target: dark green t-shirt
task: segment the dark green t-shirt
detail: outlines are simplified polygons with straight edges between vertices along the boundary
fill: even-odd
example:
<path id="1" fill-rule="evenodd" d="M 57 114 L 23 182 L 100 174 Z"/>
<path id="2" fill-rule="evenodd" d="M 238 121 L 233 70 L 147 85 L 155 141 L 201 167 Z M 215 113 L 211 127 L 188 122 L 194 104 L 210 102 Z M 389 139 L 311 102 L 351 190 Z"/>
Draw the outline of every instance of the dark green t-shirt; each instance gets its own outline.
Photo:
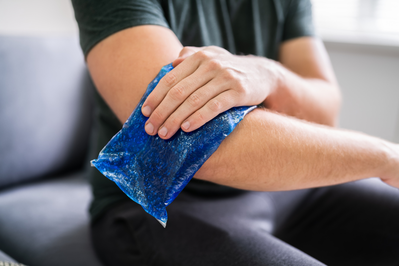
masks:
<path id="1" fill-rule="evenodd" d="M 310 36 L 314 35 L 310 0 L 120 0 L 116 1 L 106 0 L 72 0 L 80 32 L 80 41 L 85 57 L 92 47 L 105 38 L 123 29 L 140 25 L 159 25 L 169 28 L 173 31 L 184 46 L 205 46 L 214 45 L 222 47 L 234 54 L 251 54 L 266 57 L 277 60 L 279 47 L 282 42 L 291 39 L 304 36 Z M 93 220 L 97 219 L 107 209 L 118 202 L 130 199 L 112 182 L 92 167 L 90 174 L 94 197 L 90 208 L 90 212 Z M 96 107 L 94 140 L 91 150 L 92 158 L 96 158 L 100 151 L 114 135 L 121 129 L 122 125 L 98 93 L 94 93 Z M 193 179 L 185 188 L 200 193 L 227 193 L 233 189 Z"/>

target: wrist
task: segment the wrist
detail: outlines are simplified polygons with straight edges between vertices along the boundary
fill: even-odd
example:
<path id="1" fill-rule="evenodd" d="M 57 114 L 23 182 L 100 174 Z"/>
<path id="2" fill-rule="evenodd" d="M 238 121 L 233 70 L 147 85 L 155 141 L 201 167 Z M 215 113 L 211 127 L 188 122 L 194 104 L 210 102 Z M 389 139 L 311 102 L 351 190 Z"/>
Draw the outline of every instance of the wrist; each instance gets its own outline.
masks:
<path id="1" fill-rule="evenodd" d="M 294 91 L 290 90 L 289 86 L 287 86 L 288 78 L 289 73 L 279 62 L 272 60 L 267 59 L 267 62 L 263 66 L 264 73 L 268 80 L 268 83 L 266 83 L 269 87 L 269 94 L 266 98 L 263 103 L 268 109 L 272 110 L 289 115 L 294 116 L 296 112 L 300 109 L 296 107 L 295 101 L 297 97 L 293 95 Z"/>
<path id="2" fill-rule="evenodd" d="M 277 96 L 282 93 L 281 88 L 283 87 L 284 81 L 284 74 L 285 76 L 284 70 L 285 70 L 283 66 L 278 62 L 277 61 L 265 58 L 261 58 L 260 62 L 259 63 L 259 69 L 261 69 L 262 76 L 265 80 L 264 84 L 268 87 L 269 93 L 268 97 L 279 98 L 275 96 Z"/>
<path id="3" fill-rule="evenodd" d="M 394 143 L 386 142 L 384 140 L 383 151 L 384 149 L 385 158 L 385 162 L 383 166 L 382 165 L 381 174 L 378 176 L 382 179 L 381 180 L 392 186 L 399 187 L 399 145 Z"/>

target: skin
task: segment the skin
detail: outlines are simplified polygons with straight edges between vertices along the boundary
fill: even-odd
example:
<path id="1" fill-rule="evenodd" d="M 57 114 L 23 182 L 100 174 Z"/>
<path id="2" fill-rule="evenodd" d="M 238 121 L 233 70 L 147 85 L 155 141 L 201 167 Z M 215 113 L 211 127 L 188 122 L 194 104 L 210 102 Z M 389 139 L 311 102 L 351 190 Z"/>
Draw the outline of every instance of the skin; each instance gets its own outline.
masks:
<path id="1" fill-rule="evenodd" d="M 172 31 L 158 26 L 139 26 L 116 33 L 96 45 L 89 53 L 87 59 L 88 67 L 99 92 L 120 120 L 124 122 L 137 105 L 148 84 L 157 74 L 162 66 L 174 61 L 176 68 L 163 78 L 144 104 L 143 113 L 150 116 L 148 120 L 153 126 L 152 134 L 157 134 L 163 127 L 167 127 L 167 135 L 159 134 L 162 138 L 168 138 L 188 120 L 191 126 L 186 131 L 194 130 L 216 115 L 232 106 L 262 104 L 269 108 L 258 109 L 248 114 L 233 132 L 222 143 L 218 149 L 197 172 L 196 178 L 238 188 L 254 190 L 284 190 L 331 185 L 376 176 L 391 185 L 399 187 L 399 145 L 363 134 L 335 129 L 330 126 L 335 124 L 340 102 L 340 95 L 328 59 L 320 42 L 312 38 L 300 38 L 283 43 L 280 48 L 280 63 L 264 58 L 252 56 L 235 56 L 220 48 L 213 47 L 184 49 Z M 145 106 L 150 106 L 150 113 L 144 110 Z M 192 101 L 196 92 L 198 100 Z"/>
<path id="2" fill-rule="evenodd" d="M 319 41 L 312 38 L 301 38 L 301 39 L 285 43 L 281 48 L 280 56 L 282 64 L 262 57 L 250 56 L 236 56 L 219 47 L 209 47 L 201 48 L 191 47 L 183 49 L 178 59 L 174 61 L 175 68 L 165 76 L 143 104 L 142 112 L 145 116 L 149 116 L 145 129 L 148 134 L 153 135 L 157 134 L 162 138 L 167 139 L 174 135 L 179 128 L 187 132 L 197 129 L 221 113 L 235 106 L 256 105 L 263 104 L 269 109 L 318 123 L 329 125 L 335 124 L 339 106 L 339 90 L 331 67 L 324 50 Z M 287 69 L 284 64 L 300 73 L 302 77 Z"/>

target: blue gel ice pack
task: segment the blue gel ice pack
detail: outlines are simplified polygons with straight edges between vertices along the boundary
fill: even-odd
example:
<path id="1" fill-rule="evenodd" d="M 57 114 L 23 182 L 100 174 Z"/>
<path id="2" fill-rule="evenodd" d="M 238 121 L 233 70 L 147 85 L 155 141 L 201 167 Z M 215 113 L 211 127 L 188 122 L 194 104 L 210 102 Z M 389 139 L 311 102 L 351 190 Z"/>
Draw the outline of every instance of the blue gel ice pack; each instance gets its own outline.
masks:
<path id="1" fill-rule="evenodd" d="M 141 108 L 146 98 L 153 90 L 163 76 L 174 68 L 170 64 L 163 67 L 156 77 L 149 85 L 144 95 L 136 108 L 120 130 L 101 151 L 97 159 L 91 161 L 92 166 L 94 166 L 105 176 L 116 183 L 125 194 L 142 206 L 145 211 L 153 216 L 165 227 L 167 220 L 166 207 L 174 200 L 204 163 L 216 150 L 220 144 L 233 130 L 246 114 L 256 107 L 235 107 L 219 115 L 197 130 L 187 133 L 179 129 L 174 136 L 167 140 L 163 140 L 157 136 L 150 136 L 145 132 L 144 127 L 148 118 L 141 113 Z"/>

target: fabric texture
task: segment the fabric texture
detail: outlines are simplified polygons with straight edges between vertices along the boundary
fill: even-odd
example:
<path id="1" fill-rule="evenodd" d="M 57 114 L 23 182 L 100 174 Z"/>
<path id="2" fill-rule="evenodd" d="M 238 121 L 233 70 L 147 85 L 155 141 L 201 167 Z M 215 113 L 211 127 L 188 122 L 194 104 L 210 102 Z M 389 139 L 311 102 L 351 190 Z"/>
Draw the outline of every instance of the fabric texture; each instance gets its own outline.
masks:
<path id="1" fill-rule="evenodd" d="M 0 261 L 0 266 L 25 266 L 25 265 L 17 263 L 9 262 Z"/>
<path id="2" fill-rule="evenodd" d="M 0 164 L 0 188 L 22 182 L 31 181 L 49 175 L 79 168 L 86 155 L 91 124 L 91 116 L 92 104 L 89 91 L 94 89 L 85 66 L 84 61 L 79 48 L 78 39 L 69 37 L 30 37 L 0 36 Z"/>
<path id="3" fill-rule="evenodd" d="M 383 183 L 378 179 L 370 179 L 346 184 L 322 188 L 285 192 L 239 192 L 235 195 L 210 197 L 198 194 L 183 192 L 168 209 L 169 217 L 169 225 L 165 230 L 149 215 L 143 212 L 139 206 L 133 202 L 127 202 L 109 211 L 93 225 L 92 238 L 99 257 L 107 266 L 148 265 L 180 266 L 178 265 L 209 266 L 230 265 L 245 266 L 249 265 L 288 266 L 307 266 L 320 265 L 343 266 L 390 266 L 399 265 L 399 202 L 399 191 Z"/>
<path id="4" fill-rule="evenodd" d="M 141 25 L 157 25 L 169 28 L 173 31 L 184 46 L 205 46 L 214 45 L 222 47 L 234 54 L 252 54 L 277 59 L 279 46 L 283 41 L 302 36 L 314 36 L 311 12 L 311 5 L 309 0 L 220 0 L 213 1 L 199 0 L 121 0 L 117 2 L 102 0 L 72 0 L 75 11 L 75 16 L 79 26 L 81 45 L 86 56 L 92 47 L 100 41 L 114 33 L 130 27 Z M 94 221 L 108 208 L 117 203 L 128 199 L 113 182 L 104 177 L 99 171 L 92 169 L 90 173 L 94 196 L 90 211 Z M 95 91 L 96 114 L 95 121 L 97 134 L 95 143 L 91 150 L 91 158 L 96 158 L 100 151 L 115 134 L 121 129 L 122 125 L 98 93 Z M 234 189 L 194 179 L 187 185 L 186 189 L 207 194 L 218 193 L 232 193 Z"/>
<path id="5" fill-rule="evenodd" d="M 38 181 L 32 184 L 22 185 L 2 191 L 0 195 L 0 248 L 19 262 L 31 266 L 71 266 L 98 266 L 102 265 L 95 254 L 90 239 L 90 220 L 87 211 L 91 196 L 90 186 L 86 180 L 84 171 L 78 173 L 61 176 L 54 176 L 49 180 Z"/>
<path id="6" fill-rule="evenodd" d="M 3 263 L 7 262 L 12 263 L 16 263 L 16 261 L 10 257 L 0 250 L 0 266 L 2 261 Z"/>
<path id="7" fill-rule="evenodd" d="M 198 0 L 121 0 L 117 3 L 105 0 L 72 0 L 80 32 L 80 42 L 85 56 L 98 42 L 115 33 L 127 28 L 142 25 L 157 25 L 169 28 L 174 32 L 183 45 L 202 46 L 214 45 L 223 47 L 233 53 L 255 54 L 277 59 L 278 45 L 283 41 L 303 36 L 313 36 L 314 32 L 311 13 L 311 4 L 309 0 L 218 0 L 214 1 Z"/>

